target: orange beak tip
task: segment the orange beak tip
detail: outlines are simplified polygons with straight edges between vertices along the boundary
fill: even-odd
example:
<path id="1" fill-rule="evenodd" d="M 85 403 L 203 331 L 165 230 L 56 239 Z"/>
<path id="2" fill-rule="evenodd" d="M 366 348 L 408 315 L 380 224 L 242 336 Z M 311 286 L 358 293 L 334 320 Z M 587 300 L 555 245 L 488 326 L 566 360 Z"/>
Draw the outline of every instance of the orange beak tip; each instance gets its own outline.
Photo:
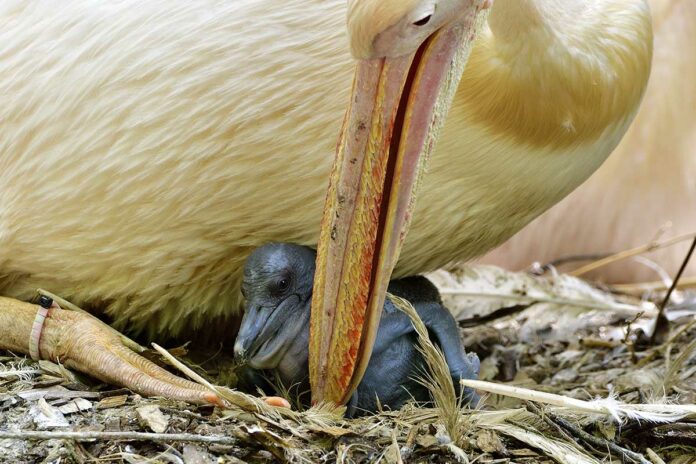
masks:
<path id="1" fill-rule="evenodd" d="M 280 407 L 290 409 L 291 407 L 290 403 L 285 399 L 281 397 L 275 396 L 270 396 L 272 397 L 267 397 L 263 398 L 264 402 L 268 405 L 274 407 Z"/>
<path id="2" fill-rule="evenodd" d="M 217 394 L 213 393 L 204 393 L 203 398 L 209 403 L 219 407 L 226 407 L 225 403 L 222 400 Z"/>

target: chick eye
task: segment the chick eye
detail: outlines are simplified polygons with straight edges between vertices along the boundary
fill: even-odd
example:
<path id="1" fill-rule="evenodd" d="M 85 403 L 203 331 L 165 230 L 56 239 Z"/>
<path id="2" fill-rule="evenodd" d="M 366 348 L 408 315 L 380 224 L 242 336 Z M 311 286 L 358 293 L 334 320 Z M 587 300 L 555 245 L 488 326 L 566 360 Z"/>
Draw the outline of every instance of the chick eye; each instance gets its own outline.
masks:
<path id="1" fill-rule="evenodd" d="M 287 278 L 283 278 L 283 279 L 278 280 L 276 286 L 279 291 L 284 291 L 288 289 L 289 287 L 289 281 Z"/>
<path id="2" fill-rule="evenodd" d="M 432 16 L 433 15 L 428 15 L 419 20 L 414 22 L 413 25 L 418 26 L 422 26 L 427 25 L 430 20 Z"/>

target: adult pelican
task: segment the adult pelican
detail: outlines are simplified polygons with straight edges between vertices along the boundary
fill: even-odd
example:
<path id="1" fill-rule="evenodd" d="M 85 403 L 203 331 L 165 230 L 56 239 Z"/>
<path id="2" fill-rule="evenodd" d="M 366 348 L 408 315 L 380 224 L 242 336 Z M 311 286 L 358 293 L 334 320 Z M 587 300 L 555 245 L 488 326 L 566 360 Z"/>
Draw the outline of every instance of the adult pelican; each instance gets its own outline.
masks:
<path id="1" fill-rule="evenodd" d="M 315 245 L 335 140 L 347 100 L 369 103 L 377 81 L 358 78 L 349 98 L 354 52 L 361 69 L 369 71 L 366 60 L 387 59 L 408 73 L 410 55 L 454 26 L 470 28 L 474 11 L 485 3 L 466 0 L 365 0 L 349 2 L 349 41 L 346 37 L 344 0 L 169 1 L 59 2 L 17 1 L 0 4 L 0 293 L 27 301 L 39 286 L 111 318 L 117 326 L 161 337 L 219 328 L 238 312 L 240 268 L 250 250 L 270 240 Z M 472 53 L 420 192 L 409 235 L 395 272 L 399 276 L 424 272 L 454 260 L 471 258 L 495 246 L 567 194 L 599 166 L 621 138 L 638 108 L 649 74 L 652 44 L 649 8 L 644 0 L 498 0 Z M 38 354 L 146 394 L 161 394 L 193 400 L 211 399 L 141 361 L 87 319 L 66 311 L 55 311 L 44 323 Z M 6 299 L 0 302 L 0 345 L 26 353 L 37 306 Z M 444 117 L 445 107 L 435 111 L 403 111 L 402 127 L 419 136 L 418 155 L 430 151 L 432 120 Z M 445 57 L 436 75 L 456 79 L 458 60 Z M 399 107 L 401 88 L 390 87 L 376 97 L 387 97 Z M 404 225 L 410 215 L 410 200 L 395 222 Z M 379 136 L 377 124 L 364 126 L 373 141 Z M 407 87 L 414 93 L 422 83 L 416 79 Z M 428 104 L 446 101 L 440 91 Z"/>
<path id="2" fill-rule="evenodd" d="M 696 61 L 685 57 L 696 55 L 696 2 L 689 0 L 651 0 L 655 45 L 651 77 L 643 102 L 634 122 L 610 158 L 579 188 L 503 245 L 483 258 L 484 262 L 492 263 L 515 269 L 523 269 L 535 261 L 548 262 L 572 256 L 587 256 L 616 252 L 650 243 L 667 223 L 672 225 L 662 232 L 662 240 L 696 231 L 696 92 Z M 652 262 L 625 260 L 596 270 L 590 276 L 607 282 L 628 283 L 663 280 L 665 275 L 673 277 L 679 268 L 689 247 L 689 241 L 646 254 Z M 696 277 L 696 260 L 692 260 L 682 280 Z M 584 262 L 573 262 L 570 268 L 581 266 Z"/>

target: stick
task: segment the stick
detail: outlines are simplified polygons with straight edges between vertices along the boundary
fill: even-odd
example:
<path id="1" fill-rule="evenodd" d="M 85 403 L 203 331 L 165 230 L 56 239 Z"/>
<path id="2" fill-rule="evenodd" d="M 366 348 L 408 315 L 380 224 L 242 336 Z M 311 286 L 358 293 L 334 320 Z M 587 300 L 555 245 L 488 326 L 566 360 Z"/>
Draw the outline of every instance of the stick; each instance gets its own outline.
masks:
<path id="1" fill-rule="evenodd" d="M 668 322 L 664 314 L 664 310 L 670 299 L 672 294 L 676 287 L 696 247 L 696 237 L 695 237 L 674 279 L 659 308 L 659 311 L 656 320 L 656 325 L 651 338 L 651 343 L 654 344 L 657 339 L 658 333 L 660 333 L 660 326 L 668 327 Z"/>
<path id="2" fill-rule="evenodd" d="M 664 283 L 666 282 L 658 281 L 652 281 L 650 282 L 646 282 L 631 284 L 613 284 L 609 285 L 612 290 L 622 293 L 630 293 L 666 290 L 670 287 Z M 676 286 L 677 289 L 684 289 L 696 287 L 696 276 L 692 277 L 682 278 Z"/>
<path id="3" fill-rule="evenodd" d="M 134 432 L 107 432 L 85 431 L 79 432 L 69 431 L 28 431 L 12 432 L 0 431 L 0 439 L 37 440 L 42 440 L 61 439 L 78 441 L 79 442 L 91 440 L 146 440 L 158 442 L 186 442 L 231 445 L 238 444 L 238 438 L 220 436 L 208 436 L 185 433 L 172 434 L 158 433 Z"/>
<path id="4" fill-rule="evenodd" d="M 666 464 L 665 461 L 650 448 L 646 448 L 646 453 L 653 464 Z"/>
<path id="5" fill-rule="evenodd" d="M 517 295 L 501 293 L 483 292 L 473 292 L 451 288 L 445 288 L 440 290 L 440 294 L 445 295 L 454 295 L 472 298 L 490 298 L 525 302 L 530 305 L 536 303 L 546 303 L 603 310 L 621 310 L 638 311 L 641 309 L 635 305 L 620 303 L 606 303 L 597 301 L 579 300 L 564 298 L 547 297 L 526 295 Z"/>
<path id="6" fill-rule="evenodd" d="M 568 434 L 567 431 L 555 422 L 543 411 L 532 402 L 527 401 L 526 404 L 528 410 L 540 417 L 562 437 L 568 441 L 577 445 L 580 439 Z"/>
<path id="7" fill-rule="evenodd" d="M 607 448 L 615 453 L 628 458 L 641 464 L 652 464 L 651 461 L 647 460 L 642 454 L 629 450 L 620 446 L 614 442 L 591 435 L 580 428 L 573 425 L 569 422 L 555 415 L 549 414 L 549 418 L 557 423 L 562 427 L 572 434 L 578 437 L 584 441 L 594 446 L 602 448 Z"/>

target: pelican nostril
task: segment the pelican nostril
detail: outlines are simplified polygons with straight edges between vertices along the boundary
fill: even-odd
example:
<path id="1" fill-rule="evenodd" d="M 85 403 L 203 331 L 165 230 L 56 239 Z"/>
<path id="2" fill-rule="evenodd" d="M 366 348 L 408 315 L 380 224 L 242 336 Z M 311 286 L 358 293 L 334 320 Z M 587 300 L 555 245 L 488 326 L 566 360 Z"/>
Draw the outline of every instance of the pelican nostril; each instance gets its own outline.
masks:
<path id="1" fill-rule="evenodd" d="M 428 15 L 419 20 L 414 22 L 413 25 L 418 26 L 423 26 L 429 23 L 430 19 L 431 19 L 432 15 Z"/>

